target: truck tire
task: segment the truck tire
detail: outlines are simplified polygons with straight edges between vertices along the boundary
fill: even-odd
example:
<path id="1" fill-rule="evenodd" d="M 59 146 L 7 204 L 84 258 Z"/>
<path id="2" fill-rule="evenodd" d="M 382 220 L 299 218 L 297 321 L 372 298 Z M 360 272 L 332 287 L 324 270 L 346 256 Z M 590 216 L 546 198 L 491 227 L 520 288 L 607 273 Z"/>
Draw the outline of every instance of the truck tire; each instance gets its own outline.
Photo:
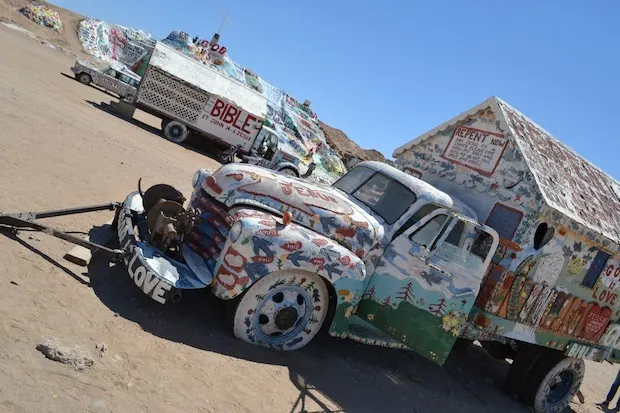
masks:
<path id="1" fill-rule="evenodd" d="M 292 168 L 288 167 L 285 167 L 277 171 L 286 176 L 296 177 L 299 178 L 299 175 L 297 171 Z"/>
<path id="2" fill-rule="evenodd" d="M 547 353 L 552 351 L 550 349 L 533 345 L 526 345 L 519 350 L 510 367 L 506 380 L 506 391 L 516 400 L 520 400 L 525 384 L 530 373 L 540 359 Z"/>
<path id="3" fill-rule="evenodd" d="M 503 360 L 509 358 L 513 358 L 515 355 L 515 351 L 508 345 L 500 342 L 494 341 L 482 341 L 481 345 L 487 352 L 492 357 L 499 360 Z"/>
<path id="4" fill-rule="evenodd" d="M 329 292 L 321 277 L 315 274 L 297 270 L 282 270 L 270 274 L 258 280 L 243 294 L 233 310 L 233 332 L 236 337 L 249 343 L 284 351 L 296 350 L 305 346 L 320 330 L 328 313 L 329 301 Z"/>
<path id="5" fill-rule="evenodd" d="M 79 82 L 83 84 L 88 85 L 92 82 L 92 77 L 87 73 L 79 73 L 81 74 L 77 75 L 77 79 Z"/>
<path id="6" fill-rule="evenodd" d="M 132 94 L 127 94 L 129 95 L 125 96 L 124 101 L 126 101 L 128 103 L 133 104 L 135 101 L 136 97 Z"/>
<path id="7" fill-rule="evenodd" d="M 188 139 L 189 135 L 189 131 L 187 127 L 182 122 L 171 120 L 163 125 L 163 133 L 165 138 L 171 141 L 176 143 L 180 143 L 184 142 Z"/>
<path id="8" fill-rule="evenodd" d="M 522 400 L 527 406 L 531 406 L 536 413 L 562 412 L 577 394 L 583 381 L 585 373 L 585 364 L 582 359 L 567 357 L 558 352 L 548 352 L 536 364 L 527 378 L 522 395 Z"/>

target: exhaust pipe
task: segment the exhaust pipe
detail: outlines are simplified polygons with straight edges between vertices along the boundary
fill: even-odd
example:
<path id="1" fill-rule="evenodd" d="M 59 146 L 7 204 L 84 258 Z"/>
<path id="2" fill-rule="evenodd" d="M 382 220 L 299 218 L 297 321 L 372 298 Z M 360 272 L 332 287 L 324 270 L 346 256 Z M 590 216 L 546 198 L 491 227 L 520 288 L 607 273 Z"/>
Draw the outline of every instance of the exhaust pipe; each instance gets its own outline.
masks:
<path id="1" fill-rule="evenodd" d="M 177 291 L 173 293 L 171 299 L 172 297 L 172 302 L 177 303 L 181 301 L 182 297 L 182 295 L 180 291 Z"/>

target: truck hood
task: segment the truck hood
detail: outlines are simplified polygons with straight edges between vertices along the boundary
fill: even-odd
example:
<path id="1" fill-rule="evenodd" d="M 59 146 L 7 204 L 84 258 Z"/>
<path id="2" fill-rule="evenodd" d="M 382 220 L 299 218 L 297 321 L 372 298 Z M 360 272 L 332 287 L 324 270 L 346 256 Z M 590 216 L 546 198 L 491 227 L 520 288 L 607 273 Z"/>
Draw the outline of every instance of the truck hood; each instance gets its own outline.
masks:
<path id="1" fill-rule="evenodd" d="M 326 186 L 322 186 L 279 174 L 257 166 L 241 164 L 229 164 L 223 166 L 200 182 L 202 189 L 215 199 L 229 207 L 237 205 L 253 205 L 281 215 L 288 210 L 292 213 L 293 219 L 296 223 L 332 239 L 349 249 L 361 258 L 378 246 L 384 235 L 383 226 L 370 214 L 336 189 Z"/>

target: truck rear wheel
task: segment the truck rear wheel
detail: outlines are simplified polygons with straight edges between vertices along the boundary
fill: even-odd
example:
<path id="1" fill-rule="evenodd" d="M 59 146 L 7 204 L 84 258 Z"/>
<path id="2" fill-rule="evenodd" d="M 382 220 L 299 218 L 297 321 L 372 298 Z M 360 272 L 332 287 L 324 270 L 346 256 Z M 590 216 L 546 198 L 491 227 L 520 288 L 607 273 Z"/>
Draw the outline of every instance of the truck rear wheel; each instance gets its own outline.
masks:
<path id="1" fill-rule="evenodd" d="M 542 357 L 552 350 L 534 345 L 526 345 L 519 350 L 510 367 L 506 380 L 506 391 L 516 400 L 520 400 L 525 384 L 530 373 Z"/>
<path id="2" fill-rule="evenodd" d="M 294 270 L 284 270 L 272 273 L 260 279 L 245 292 L 234 309 L 233 328 L 235 336 L 249 343 L 286 351 L 301 349 L 319 332 L 328 312 L 329 302 L 329 291 L 320 276 L 310 273 Z"/>
<path id="3" fill-rule="evenodd" d="M 90 75 L 86 73 L 81 73 L 77 76 L 77 80 L 82 83 L 86 85 L 88 85 L 91 83 L 92 79 Z"/>
<path id="4" fill-rule="evenodd" d="M 522 394 L 522 401 L 527 405 L 532 407 L 536 413 L 559 412 L 563 411 L 578 392 L 583 381 L 585 373 L 585 364 L 582 359 L 567 357 L 558 352 L 549 352 L 538 361 L 527 378 Z"/>
<path id="5" fill-rule="evenodd" d="M 189 136 L 189 131 L 186 125 L 178 121 L 172 120 L 166 122 L 162 122 L 163 130 L 164 137 L 169 140 L 176 143 L 181 143 L 187 140 Z"/>

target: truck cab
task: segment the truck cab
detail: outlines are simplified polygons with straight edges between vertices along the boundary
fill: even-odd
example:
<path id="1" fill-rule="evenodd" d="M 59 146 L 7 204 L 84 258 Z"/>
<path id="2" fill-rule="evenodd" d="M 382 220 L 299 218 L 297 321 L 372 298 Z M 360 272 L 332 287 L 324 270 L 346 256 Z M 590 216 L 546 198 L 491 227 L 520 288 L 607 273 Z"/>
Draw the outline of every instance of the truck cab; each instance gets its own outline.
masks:
<path id="1" fill-rule="evenodd" d="M 277 171 L 284 175 L 295 177 L 300 177 L 300 161 L 297 157 L 284 152 L 279 148 L 279 140 L 277 132 L 268 126 L 263 125 L 256 138 L 248 154 L 240 153 L 240 147 L 232 148 L 231 152 L 226 154 L 223 158 L 224 163 L 232 162 L 235 155 L 241 158 L 241 162 L 260 166 Z"/>

